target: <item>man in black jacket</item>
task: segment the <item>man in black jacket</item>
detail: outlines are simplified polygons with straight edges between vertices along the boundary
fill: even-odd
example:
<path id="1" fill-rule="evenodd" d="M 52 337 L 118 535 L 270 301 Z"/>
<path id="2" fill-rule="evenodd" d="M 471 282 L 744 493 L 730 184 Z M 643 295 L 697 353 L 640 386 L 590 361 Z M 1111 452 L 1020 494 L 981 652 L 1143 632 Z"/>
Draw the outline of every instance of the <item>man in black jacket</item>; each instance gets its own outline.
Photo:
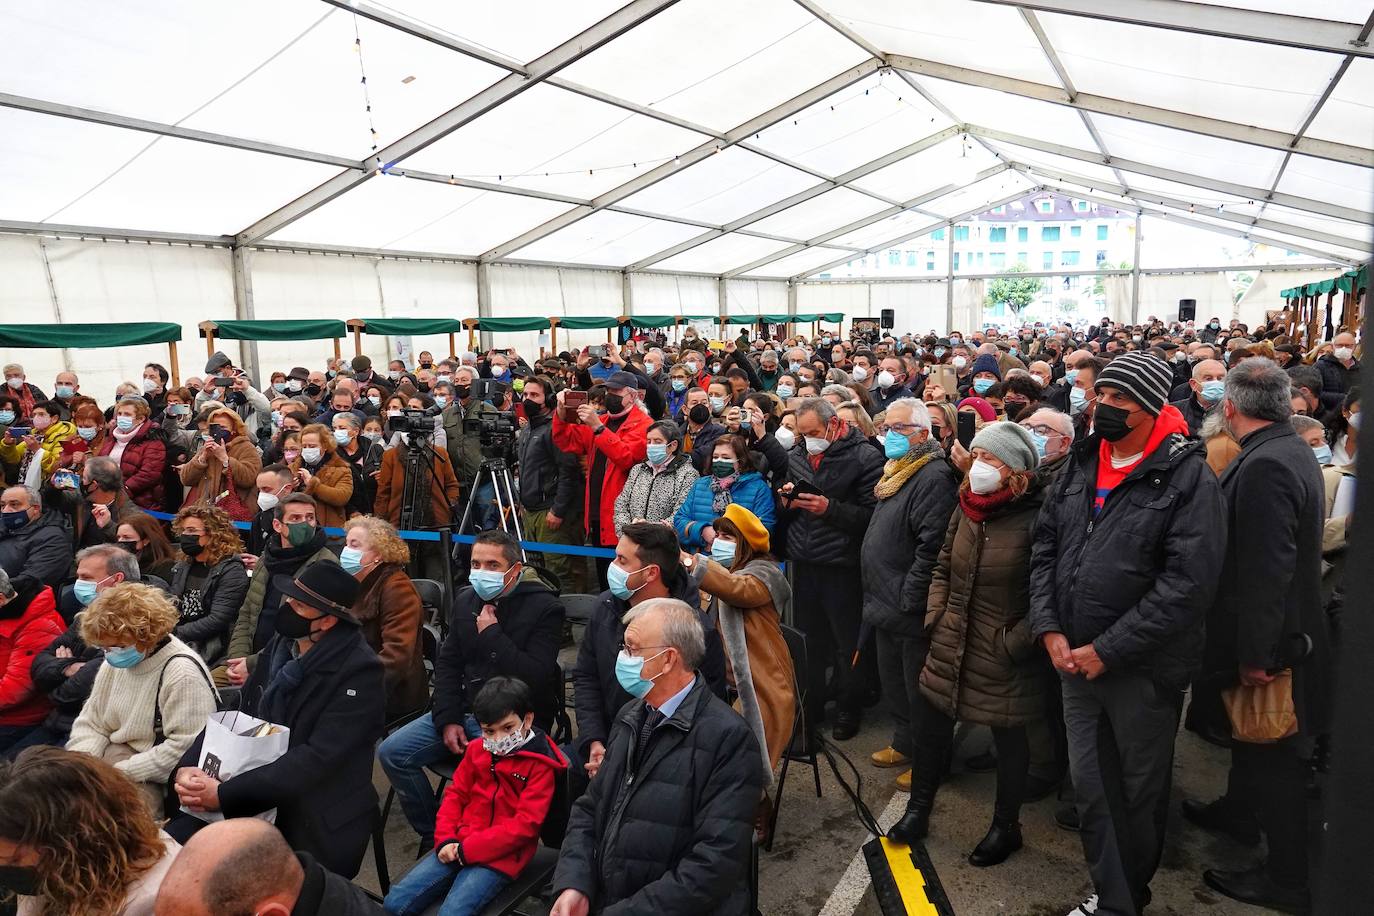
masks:
<path id="1" fill-rule="evenodd" d="M 1115 359 L 1096 379 L 1095 433 L 1074 447 L 1070 462 L 1055 480 L 1035 527 L 1030 576 L 1032 634 L 1043 644 L 1061 678 L 1071 770 L 1086 859 L 1096 892 L 1096 913 L 1133 916 L 1143 907 L 1162 850 L 1175 735 L 1185 687 L 1200 668 L 1204 615 L 1210 606 L 1223 553 L 1225 526 L 1220 490 L 1199 443 L 1188 440 L 1182 415 L 1165 403 L 1172 374 L 1166 363 L 1146 353 L 1127 353 Z"/>
<path id="2" fill-rule="evenodd" d="M 620 682 L 634 697 L 616 715 L 600 772 L 573 807 L 552 885 L 557 897 L 550 916 L 583 916 L 590 911 L 661 916 L 694 916 L 705 913 L 740 916 L 750 913 L 747 877 L 755 810 L 763 787 L 757 739 L 745 721 L 714 694 L 698 671 L 706 652 L 699 610 L 673 598 L 641 603 L 630 612 L 617 667 Z"/>
<path id="3" fill-rule="evenodd" d="M 862 668 L 855 669 L 853 662 L 861 622 L 863 593 L 860 577 L 854 574 L 860 558 L 861 546 L 876 503 L 874 488 L 882 475 L 884 461 L 859 430 L 838 417 L 833 406 L 821 398 L 805 399 L 796 410 L 797 435 L 805 439 L 805 448 L 793 448 L 789 454 L 789 484 L 784 485 L 782 518 L 786 523 L 786 555 L 793 568 L 794 610 L 798 627 L 807 634 L 810 673 L 808 721 L 817 727 L 823 721 L 827 663 L 835 664 L 838 693 L 834 737 L 839 741 L 853 737 L 859 729 L 863 694 L 870 688 L 876 666 L 872 651 L 861 653 Z M 803 481 L 820 492 L 790 495 L 791 487 Z"/>
<path id="4" fill-rule="evenodd" d="M 309 853 L 332 872 L 350 878 L 357 874 L 377 814 L 378 798 L 372 782 L 374 745 L 384 732 L 386 698 L 382 663 L 365 640 L 349 609 L 357 599 L 359 582 L 336 563 L 317 562 L 306 567 L 294 580 L 282 576 L 277 588 L 286 596 L 276 620 L 277 635 L 263 650 L 259 662 L 240 693 L 239 708 L 252 716 L 290 729 L 288 751 L 274 762 L 240 773 L 221 783 L 200 769 L 203 733 L 186 753 L 176 774 L 175 787 L 180 804 L 192 811 L 219 811 L 227 818 L 252 817 L 276 807 L 276 825 L 293 849 Z M 180 814 L 166 824 L 166 831 L 183 844 L 206 823 L 192 814 Z"/>
<path id="5" fill-rule="evenodd" d="M 1322 377 L 1321 401 L 1323 409 L 1330 411 L 1338 409 L 1349 390 L 1360 384 L 1360 362 L 1354 357 L 1355 335 L 1349 332 L 1343 332 L 1336 335 L 1333 340 L 1334 348 L 1332 354 L 1326 354 L 1318 358 L 1315 364 Z"/>
<path id="6" fill-rule="evenodd" d="M 423 714 L 387 737 L 378 750 L 378 758 L 391 781 L 410 824 L 421 837 L 429 848 L 439 805 L 425 772 L 425 766 L 461 756 L 469 740 L 481 737 L 480 727 L 471 714 L 471 701 L 488 679 L 498 675 L 517 678 L 529 686 L 534 700 L 535 725 L 550 730 L 557 703 L 556 690 L 561 673 L 556 661 L 563 634 L 564 609 L 558 597 L 522 563 L 519 544 L 499 528 L 479 533 L 471 551 L 469 585 L 457 593 L 453 602 L 450 631 L 442 646 L 436 667 L 432 713 Z"/>
<path id="7" fill-rule="evenodd" d="M 930 436 L 929 410 L 917 399 L 909 397 L 892 402 L 887 409 L 885 447 L 890 462 L 876 491 L 877 503 L 862 543 L 863 621 L 874 628 L 878 666 L 882 683 L 890 687 L 886 698 L 895 723 L 890 745 L 870 756 L 878 767 L 905 767 L 913 756 L 912 725 L 921 707 L 918 680 L 929 646 L 924 626 L 928 588 L 956 501 L 959 479 L 944 457 L 944 452 Z M 909 774 L 898 776 L 909 784 Z"/>
<path id="8" fill-rule="evenodd" d="M 1256 818 L 1268 841 L 1268 860 L 1243 871 L 1207 870 L 1203 877 L 1210 887 L 1236 900 L 1289 912 L 1305 912 L 1309 906 L 1306 765 L 1314 737 L 1326 732 L 1331 658 L 1326 620 L 1321 601 L 1321 550 L 1326 494 L 1320 469 L 1289 422 L 1289 377 L 1269 359 L 1247 359 L 1227 375 L 1224 408 L 1228 427 L 1243 449 L 1220 477 L 1229 531 L 1216 602 L 1208 616 L 1204 676 L 1221 686 L 1261 687 L 1273 681 L 1278 670 L 1291 668 L 1291 690 L 1298 722 L 1298 734 L 1267 745 L 1233 740 L 1230 785 L 1225 796 L 1207 806 L 1185 800 L 1184 815 L 1203 826 L 1235 833 L 1237 823 L 1253 828 Z M 1310 641 L 1311 651 L 1305 658 L 1301 647 Z"/>
<path id="9" fill-rule="evenodd" d="M 72 532 L 58 511 L 44 509 L 38 493 L 23 486 L 12 486 L 0 492 L 0 517 L 4 517 L 0 529 L 0 566 L 9 576 L 17 591 L 25 591 L 32 585 L 48 585 L 55 589 L 67 578 L 71 568 L 73 551 Z"/>
<path id="10" fill-rule="evenodd" d="M 552 381 L 547 376 L 537 375 L 525 380 L 522 405 L 526 423 L 517 435 L 516 445 L 519 463 L 519 495 L 524 533 L 528 541 L 573 545 L 581 544 L 584 527 L 582 517 L 584 484 L 579 456 L 556 447 L 552 438 L 552 406 L 555 393 Z M 581 593 L 585 591 L 585 562 L 572 562 L 567 554 L 547 552 L 541 555 L 543 565 L 556 574 L 567 592 Z"/>
<path id="11" fill-rule="evenodd" d="M 608 575 L 612 589 L 602 593 L 582 640 L 572 675 L 578 736 L 568 756 L 573 764 L 570 775 L 574 796 L 579 795 L 586 778 L 594 776 L 603 761 L 616 714 L 632 697 L 617 680 L 616 660 L 625 632 L 625 617 L 630 610 L 647 601 L 658 598 L 673 598 L 699 608 L 699 589 L 680 567 L 680 546 L 672 529 L 660 523 L 637 522 L 624 526 Z M 725 666 L 723 648 L 718 631 L 712 626 L 707 632 L 704 660 L 700 667 L 708 685 L 719 696 L 725 696 Z"/>
<path id="12" fill-rule="evenodd" d="M 1172 405 L 1180 411 L 1188 425 L 1190 436 L 1198 436 L 1204 419 L 1208 410 L 1221 400 L 1227 372 L 1226 367 L 1221 361 L 1212 359 L 1203 359 L 1193 366 L 1188 398 L 1174 401 Z"/>

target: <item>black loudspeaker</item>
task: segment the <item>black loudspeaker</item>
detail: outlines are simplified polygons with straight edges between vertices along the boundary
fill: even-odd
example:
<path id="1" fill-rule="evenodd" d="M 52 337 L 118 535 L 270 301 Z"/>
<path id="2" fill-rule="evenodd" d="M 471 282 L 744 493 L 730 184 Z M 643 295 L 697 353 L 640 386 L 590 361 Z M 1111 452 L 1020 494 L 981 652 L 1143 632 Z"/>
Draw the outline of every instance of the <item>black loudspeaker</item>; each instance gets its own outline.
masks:
<path id="1" fill-rule="evenodd" d="M 887 330 L 895 328 L 895 310 L 891 309 L 882 309 L 880 315 L 880 328 Z"/>
<path id="2" fill-rule="evenodd" d="M 1195 320 L 1196 316 L 1196 299 L 1179 299 L 1178 316 L 1178 321 L 1184 321 Z"/>

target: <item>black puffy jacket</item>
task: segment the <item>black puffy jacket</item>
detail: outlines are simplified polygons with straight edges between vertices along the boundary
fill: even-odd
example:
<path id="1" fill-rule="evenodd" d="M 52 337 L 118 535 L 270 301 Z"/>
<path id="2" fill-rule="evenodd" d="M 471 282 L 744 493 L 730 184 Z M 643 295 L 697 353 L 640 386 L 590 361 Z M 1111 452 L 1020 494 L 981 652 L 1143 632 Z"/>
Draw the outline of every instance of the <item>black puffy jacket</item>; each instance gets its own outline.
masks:
<path id="1" fill-rule="evenodd" d="M 604 762 L 586 793 L 573 805 L 553 884 L 555 894 L 572 887 L 590 898 L 592 913 L 614 913 L 618 916 L 746 916 L 750 911 L 747 880 L 754 816 L 763 786 L 757 739 L 742 717 L 713 694 L 701 676 L 673 714 L 655 730 L 637 769 L 629 765 L 647 709 L 643 700 L 631 700 L 616 715 Z"/>
<path id="2" fill-rule="evenodd" d="M 893 634 L 910 637 L 922 637 L 932 572 L 944 541 L 949 520 L 957 501 L 959 479 L 938 448 L 934 457 L 902 485 L 901 489 L 889 498 L 877 502 L 862 545 L 863 620 Z"/>
<path id="3" fill-rule="evenodd" d="M 75 622 L 44 650 L 34 657 L 30 668 L 35 688 L 47 694 L 53 706 L 44 722 L 44 726 L 60 734 L 69 734 L 73 723 L 90 694 L 95 677 L 103 663 L 104 653 L 101 649 L 87 645 L 81 637 L 79 623 Z M 56 653 L 59 648 L 65 648 L 73 652 L 70 658 L 58 658 Z M 72 664 L 81 664 L 80 668 L 68 678 L 63 671 Z"/>
<path id="4" fill-rule="evenodd" d="M 859 560 L 862 543 L 877 501 L 873 491 L 882 474 L 884 459 L 857 428 L 851 425 L 846 436 L 833 442 L 813 472 L 806 449 L 798 444 L 789 453 L 789 479 L 794 482 L 805 481 L 812 483 L 830 500 L 829 509 L 820 516 L 801 510 L 784 508 L 783 515 L 788 519 L 786 554 L 790 560 L 821 566 L 852 568 Z"/>
<path id="5" fill-rule="evenodd" d="M 517 435 L 517 446 L 519 461 L 519 502 L 528 511 L 550 510 L 555 515 L 565 519 L 579 515 L 583 504 L 584 482 L 582 477 L 579 457 L 576 453 L 564 452 L 555 445 L 552 438 L 552 414 L 547 413 L 530 421 Z"/>
<path id="6" fill-rule="evenodd" d="M 1181 691 L 1201 669 L 1205 614 L 1213 601 L 1227 537 L 1221 492 L 1214 473 L 1206 466 L 1204 445 L 1172 433 L 1108 494 L 1102 511 L 1093 519 L 1100 439 L 1096 434 L 1075 445 L 1069 463 L 1055 479 L 1036 524 L 1031 565 L 1031 621 L 1033 638 L 1038 641 L 1045 633 L 1062 632 L 1074 648 L 1091 643 L 1108 671 L 1142 672 L 1165 686 Z"/>

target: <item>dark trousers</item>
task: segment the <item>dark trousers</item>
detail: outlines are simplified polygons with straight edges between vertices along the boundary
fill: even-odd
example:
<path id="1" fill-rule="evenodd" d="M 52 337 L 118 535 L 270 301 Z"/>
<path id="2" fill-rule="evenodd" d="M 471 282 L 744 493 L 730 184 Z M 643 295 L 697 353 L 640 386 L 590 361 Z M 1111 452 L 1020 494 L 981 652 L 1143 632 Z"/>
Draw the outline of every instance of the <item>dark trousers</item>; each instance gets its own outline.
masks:
<path id="1" fill-rule="evenodd" d="M 37 725 L 28 725 L 16 726 L 0 725 L 0 753 L 5 751 L 22 740 L 38 727 Z"/>
<path id="2" fill-rule="evenodd" d="M 21 751 L 28 747 L 41 745 L 63 747 L 69 738 L 69 732 L 60 732 L 43 725 L 39 725 L 6 746 L 5 740 L 0 737 L 0 758 L 12 760 L 16 758 Z"/>
<path id="3" fill-rule="evenodd" d="M 857 570 L 813 565 L 803 562 L 793 562 L 794 577 L 793 607 L 798 629 L 806 634 L 808 642 L 809 682 L 807 689 L 809 721 L 818 724 L 822 722 L 826 693 L 826 668 L 833 663 L 835 670 L 837 713 L 858 717 L 866 683 L 864 667 L 854 668 L 853 661 L 861 620 L 862 586 Z M 868 667 L 876 667 L 873 659 L 874 653 L 871 649 L 865 654 Z"/>
<path id="4" fill-rule="evenodd" d="M 1064 722 L 1062 693 L 1058 688 L 1058 678 L 1048 660 L 1044 657 L 1043 663 L 1047 670 L 1045 675 L 1049 681 L 1049 688 L 1045 692 L 1045 712 L 1043 717 L 1027 724 L 1026 728 L 1030 749 L 1030 775 L 1055 783 L 1063 778 L 1068 768 L 1067 746 Z"/>
<path id="5" fill-rule="evenodd" d="M 952 750 L 956 721 L 922 697 L 919 725 L 915 732 L 916 754 L 913 775 L 912 799 L 932 801 Z M 1030 748 L 1025 726 L 991 727 L 997 756 L 997 781 L 994 808 L 994 820 L 1008 824 L 1017 823 L 1024 796 L 1030 762 Z"/>
<path id="6" fill-rule="evenodd" d="M 878 627 L 875 634 L 876 661 L 885 699 L 894 722 L 893 734 L 890 744 L 893 749 L 909 758 L 913 756 L 913 735 L 919 730 L 920 716 L 925 703 L 920 694 L 918 680 L 929 646 L 929 639 L 895 634 Z"/>
<path id="7" fill-rule="evenodd" d="M 1144 895 L 1160 861 L 1164 841 L 1175 739 L 1183 695 L 1158 685 L 1142 674 L 1108 672 L 1093 682 L 1079 676 L 1061 675 L 1070 765 L 1086 862 L 1099 898 L 1098 916 L 1139 916 Z"/>
<path id="8" fill-rule="evenodd" d="M 1272 744 L 1255 744 L 1237 741 L 1232 746 L 1232 768 L 1228 796 L 1241 799 L 1246 811 L 1253 812 L 1266 836 L 1268 848 L 1267 869 L 1275 883 L 1290 888 L 1306 887 L 1308 883 L 1308 827 L 1306 791 L 1307 764 L 1302 751 L 1307 742 L 1300 739 L 1290 739 Z"/>

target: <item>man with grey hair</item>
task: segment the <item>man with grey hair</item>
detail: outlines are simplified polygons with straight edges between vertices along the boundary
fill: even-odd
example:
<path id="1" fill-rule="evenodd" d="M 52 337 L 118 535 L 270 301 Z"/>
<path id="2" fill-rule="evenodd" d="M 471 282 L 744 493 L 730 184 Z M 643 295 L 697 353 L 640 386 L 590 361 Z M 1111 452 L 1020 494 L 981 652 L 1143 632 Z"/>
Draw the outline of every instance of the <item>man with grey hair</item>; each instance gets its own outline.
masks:
<path id="1" fill-rule="evenodd" d="M 1197 436 L 1201 429 L 1203 421 L 1208 411 L 1221 402 L 1224 391 L 1227 368 L 1223 362 L 1213 359 L 1202 359 L 1193 366 L 1188 384 L 1189 392 L 1186 398 L 1171 402 L 1183 415 L 1188 424 L 1190 435 Z"/>
<path id="2" fill-rule="evenodd" d="M 1020 419 L 1019 424 L 1030 432 L 1039 454 L 1040 462 L 1037 472 L 1047 482 L 1064 465 L 1074 441 L 1075 433 L 1072 419 L 1068 414 L 1049 408 L 1042 408 Z"/>
<path id="3" fill-rule="evenodd" d="M 754 816 L 764 784 L 762 752 L 752 730 L 741 717 L 714 694 L 697 670 L 705 656 L 705 636 L 698 613 L 691 605 L 673 598 L 656 598 L 637 604 L 630 612 L 615 672 L 622 686 L 635 697 L 622 708 L 614 721 L 605 758 L 589 789 L 573 806 L 552 887 L 557 895 L 551 916 L 578 916 L 615 909 L 628 912 L 745 913 L 749 909 L 748 873 Z"/>
<path id="4" fill-rule="evenodd" d="M 119 462 L 107 455 L 86 458 L 81 470 L 82 491 L 60 490 L 62 506 L 72 520 L 76 549 L 115 542 L 120 515 L 130 504 Z"/>
<path id="5" fill-rule="evenodd" d="M 1254 691 L 1291 674 L 1291 693 L 1297 720 L 1297 733 L 1273 743 L 1252 743 L 1236 737 L 1232 744 L 1232 767 L 1226 796 L 1208 805 L 1185 801 L 1184 815 L 1205 827 L 1254 839 L 1256 826 L 1267 838 L 1268 856 L 1262 863 L 1241 871 L 1206 870 L 1203 878 L 1211 888 L 1242 902 L 1292 912 L 1305 912 L 1309 906 L 1306 765 L 1314 737 L 1326 731 L 1329 717 L 1329 676 L 1332 660 L 1321 596 L 1320 569 L 1325 498 L 1321 470 L 1310 449 L 1290 425 L 1289 376 L 1272 361 L 1259 356 L 1242 362 L 1227 375 L 1222 405 L 1228 429 L 1242 449 L 1220 478 L 1226 509 L 1228 534 L 1216 599 L 1208 615 L 1202 680 Z"/>
<path id="6" fill-rule="evenodd" d="M 495 412 L 495 408 L 474 396 L 472 390 L 478 370 L 465 362 L 452 372 L 453 397 L 443 408 L 441 415 L 447 450 L 460 485 L 463 500 L 468 498 L 482 462 L 479 430 L 467 428 L 464 420 Z M 471 354 L 463 353 L 464 359 Z"/>
<path id="7" fill-rule="evenodd" d="M 0 492 L 0 565 L 21 592 L 32 585 L 47 585 L 55 588 L 68 577 L 72 557 L 72 535 L 66 522 L 56 510 L 44 510 L 38 492 L 22 486 L 12 486 Z"/>
<path id="8" fill-rule="evenodd" d="M 809 668 L 807 736 L 824 721 L 827 665 L 834 664 L 838 689 L 833 737 L 845 741 L 857 734 L 864 699 L 877 674 L 873 653 L 861 653 L 862 664 L 856 669 L 852 663 L 862 617 L 863 593 L 861 578 L 853 573 L 859 564 L 862 544 L 877 501 L 874 490 L 883 474 L 884 461 L 859 429 L 840 418 L 828 400 L 808 397 L 796 408 L 796 433 L 805 446 L 789 450 L 788 482 L 782 486 L 781 516 L 788 522 L 787 555 L 793 574 L 794 613 L 797 627 L 805 632 L 809 641 Z"/>

